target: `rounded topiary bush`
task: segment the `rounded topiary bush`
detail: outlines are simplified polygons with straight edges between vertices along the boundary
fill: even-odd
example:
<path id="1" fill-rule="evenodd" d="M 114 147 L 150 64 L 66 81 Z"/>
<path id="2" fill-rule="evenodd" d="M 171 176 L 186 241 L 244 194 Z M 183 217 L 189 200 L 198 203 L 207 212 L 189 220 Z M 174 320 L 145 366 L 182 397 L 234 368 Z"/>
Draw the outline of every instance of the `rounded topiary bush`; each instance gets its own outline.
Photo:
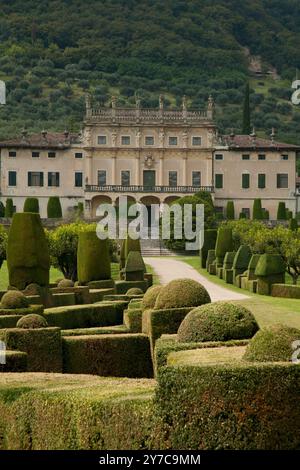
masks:
<path id="1" fill-rule="evenodd" d="M 255 319 L 250 310 L 240 305 L 233 304 L 228 302 L 220 301 L 222 302 L 216 302 L 193 309 L 183 320 L 178 330 L 177 340 L 181 342 L 225 341 L 230 340 L 251 338 L 259 328 Z"/>
<path id="2" fill-rule="evenodd" d="M 167 309 L 188 307 L 199 306 L 211 302 L 210 296 L 204 286 L 192 279 L 177 279 L 170 282 L 165 286 L 161 290 L 159 293 L 155 303 L 155 309 Z"/>
<path id="3" fill-rule="evenodd" d="M 30 305 L 25 295 L 21 292 L 15 290 L 11 290 L 6 292 L 3 296 L 1 300 L 1 304 L 2 308 L 9 309 L 13 309 L 26 308 Z"/>
<path id="4" fill-rule="evenodd" d="M 143 289 L 137 288 L 131 288 L 127 290 L 126 295 L 131 296 L 138 295 L 142 295 L 145 293 L 141 290 Z"/>
<path id="5" fill-rule="evenodd" d="M 156 300 L 163 286 L 159 285 L 154 285 L 156 286 L 151 286 L 146 292 L 143 298 L 142 302 L 142 306 L 143 310 L 149 309 L 153 309 L 155 305 Z"/>
<path id="6" fill-rule="evenodd" d="M 291 362 L 293 353 L 297 347 L 293 347 L 293 341 L 300 341 L 300 330 L 298 329 L 279 324 L 276 324 L 258 331 L 247 346 L 243 359 L 249 361 L 267 362 L 280 361 Z"/>
<path id="7" fill-rule="evenodd" d="M 24 212 L 39 213 L 39 202 L 37 198 L 35 197 L 27 197 L 24 203 L 23 213 Z"/>
<path id="8" fill-rule="evenodd" d="M 44 319 L 41 315 L 35 314 L 28 314 L 19 319 L 16 326 L 19 328 L 28 329 L 45 328 L 49 325 L 48 324 L 45 318 Z"/>
<path id="9" fill-rule="evenodd" d="M 61 288 L 74 287 L 74 282 L 72 280 L 68 279 L 63 279 L 58 282 L 58 287 Z"/>

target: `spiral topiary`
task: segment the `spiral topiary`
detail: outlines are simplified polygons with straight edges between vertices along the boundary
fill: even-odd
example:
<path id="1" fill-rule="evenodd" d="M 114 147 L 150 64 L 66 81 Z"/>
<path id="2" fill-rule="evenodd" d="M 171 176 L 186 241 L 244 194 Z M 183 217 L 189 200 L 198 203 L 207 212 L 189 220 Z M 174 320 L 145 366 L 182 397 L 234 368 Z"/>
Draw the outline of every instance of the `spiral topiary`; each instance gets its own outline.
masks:
<path id="1" fill-rule="evenodd" d="M 126 293 L 126 295 L 131 296 L 138 295 L 142 295 L 145 293 L 141 290 L 143 289 L 137 288 L 130 288 Z"/>
<path id="2" fill-rule="evenodd" d="M 210 296 L 204 286 L 192 279 L 177 279 L 170 282 L 161 289 L 156 300 L 154 308 L 157 309 L 167 309 L 189 307 L 199 306 L 211 302 Z"/>
<path id="3" fill-rule="evenodd" d="M 63 279 L 61 280 L 60 280 L 57 286 L 60 288 L 63 288 L 74 287 L 74 282 L 72 280 L 68 279 Z"/>
<path id="4" fill-rule="evenodd" d="M 250 338 L 255 334 L 259 327 L 251 311 L 240 305 L 233 304 L 228 302 L 221 301 L 216 302 L 193 309 L 183 320 L 178 330 L 177 338 L 179 342 L 194 342 L 217 341 L 225 341 L 235 339 L 243 339 Z"/>
<path id="5" fill-rule="evenodd" d="M 249 361 L 267 362 L 280 361 L 288 362 L 292 361 L 292 356 L 295 351 L 296 347 L 293 347 L 293 343 L 300 340 L 300 329 L 293 328 L 280 324 L 276 324 L 260 330 L 255 335 L 247 346 L 243 359 Z"/>
<path id="6" fill-rule="evenodd" d="M 35 314 L 28 314 L 19 319 L 17 323 L 17 328 L 29 329 L 44 328 L 48 327 L 48 324 L 45 318 L 44 319 L 41 315 Z"/>
<path id="7" fill-rule="evenodd" d="M 158 285 L 153 285 L 155 286 L 151 286 L 146 292 L 143 298 L 142 302 L 142 306 L 143 310 L 149 309 L 153 309 L 154 308 L 157 297 L 163 287 L 164 286 Z"/>
<path id="8" fill-rule="evenodd" d="M 3 296 L 1 300 L 1 304 L 2 308 L 8 309 L 12 309 L 27 308 L 29 305 L 28 299 L 26 297 L 22 292 L 14 290 L 11 290 L 6 292 Z"/>

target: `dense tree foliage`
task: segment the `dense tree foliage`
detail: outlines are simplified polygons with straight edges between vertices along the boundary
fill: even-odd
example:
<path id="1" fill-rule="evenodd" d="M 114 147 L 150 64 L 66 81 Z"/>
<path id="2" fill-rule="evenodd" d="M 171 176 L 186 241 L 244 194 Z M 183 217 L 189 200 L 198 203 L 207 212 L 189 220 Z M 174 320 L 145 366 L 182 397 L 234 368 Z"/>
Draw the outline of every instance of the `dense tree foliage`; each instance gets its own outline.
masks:
<path id="1" fill-rule="evenodd" d="M 217 107 L 217 119 L 222 131 L 242 128 L 242 104 L 245 85 L 249 78 L 248 55 L 261 55 L 264 70 L 274 67 L 283 80 L 276 81 L 269 77 L 250 80 L 250 106 L 252 122 L 258 132 L 269 132 L 273 126 L 280 132 L 278 137 L 293 142 L 299 142 L 300 110 L 290 104 L 291 81 L 300 62 L 299 41 L 300 3 L 296 0 L 254 0 L 242 2 L 238 0 L 60 0 L 26 0 L 26 9 L 22 0 L 0 1 L 0 79 L 6 80 L 8 91 L 7 106 L 0 109 L 0 138 L 15 134 L 24 126 L 34 131 L 44 128 L 55 130 L 61 129 L 78 130 L 81 123 L 84 109 L 84 92 L 90 91 L 97 102 L 108 103 L 111 94 L 119 95 L 119 105 L 134 105 L 135 94 L 139 95 L 144 106 L 157 107 L 158 94 L 165 93 L 167 106 L 179 105 L 182 94 L 187 94 L 191 107 L 203 107 L 209 94 L 213 94 Z"/>

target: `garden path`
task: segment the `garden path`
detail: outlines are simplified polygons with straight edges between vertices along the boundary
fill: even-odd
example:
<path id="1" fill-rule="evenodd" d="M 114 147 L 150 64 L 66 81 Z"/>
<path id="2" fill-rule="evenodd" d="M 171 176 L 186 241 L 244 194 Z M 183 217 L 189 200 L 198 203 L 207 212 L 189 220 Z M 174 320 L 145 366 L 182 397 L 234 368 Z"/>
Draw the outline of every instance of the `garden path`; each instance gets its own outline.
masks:
<path id="1" fill-rule="evenodd" d="M 165 284 L 177 278 L 189 278 L 199 282 L 206 288 L 210 295 L 212 301 L 229 300 L 240 300 L 250 298 L 245 295 L 215 284 L 202 275 L 195 269 L 183 261 L 175 260 L 170 257 L 166 258 L 152 257 L 145 257 L 144 259 L 145 263 L 150 265 L 154 269 L 155 273 L 159 278 L 161 283 Z"/>

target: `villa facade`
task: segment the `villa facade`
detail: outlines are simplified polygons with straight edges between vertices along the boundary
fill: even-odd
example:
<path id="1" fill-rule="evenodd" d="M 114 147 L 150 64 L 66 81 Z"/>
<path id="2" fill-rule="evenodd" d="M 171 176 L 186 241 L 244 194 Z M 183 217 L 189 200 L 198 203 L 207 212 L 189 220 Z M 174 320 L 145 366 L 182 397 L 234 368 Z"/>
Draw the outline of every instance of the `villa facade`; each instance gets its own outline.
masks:
<path id="1" fill-rule="evenodd" d="M 223 211 L 229 199 L 234 201 L 237 217 L 242 210 L 251 216 L 253 198 L 261 197 L 263 207 L 270 211 L 270 218 L 276 218 L 278 202 L 283 200 L 291 211 L 297 212 L 296 175 L 296 155 L 299 148 L 295 146 L 276 142 L 272 133 L 270 140 L 257 138 L 254 133 L 250 136 L 233 135 L 220 137 L 213 118 L 213 101 L 210 97 L 205 110 L 188 110 L 185 97 L 180 110 L 165 109 L 162 95 L 157 109 L 142 109 L 138 100 L 134 109 L 118 108 L 114 97 L 110 108 L 93 107 L 90 98 L 86 97 L 86 114 L 82 133 L 77 134 L 44 132 L 30 136 L 24 130 L 20 138 L 0 142 L 1 158 L 1 201 L 12 198 L 17 211 L 21 211 L 27 196 L 39 197 L 41 216 L 45 218 L 48 198 L 54 195 L 60 197 L 64 215 L 80 202 L 84 203 L 86 218 L 95 218 L 97 208 L 102 201 L 117 205 L 121 195 L 128 196 L 129 200 L 142 202 L 148 206 L 154 203 L 170 203 L 180 196 L 192 194 L 200 190 L 211 192 L 218 211 Z"/>

